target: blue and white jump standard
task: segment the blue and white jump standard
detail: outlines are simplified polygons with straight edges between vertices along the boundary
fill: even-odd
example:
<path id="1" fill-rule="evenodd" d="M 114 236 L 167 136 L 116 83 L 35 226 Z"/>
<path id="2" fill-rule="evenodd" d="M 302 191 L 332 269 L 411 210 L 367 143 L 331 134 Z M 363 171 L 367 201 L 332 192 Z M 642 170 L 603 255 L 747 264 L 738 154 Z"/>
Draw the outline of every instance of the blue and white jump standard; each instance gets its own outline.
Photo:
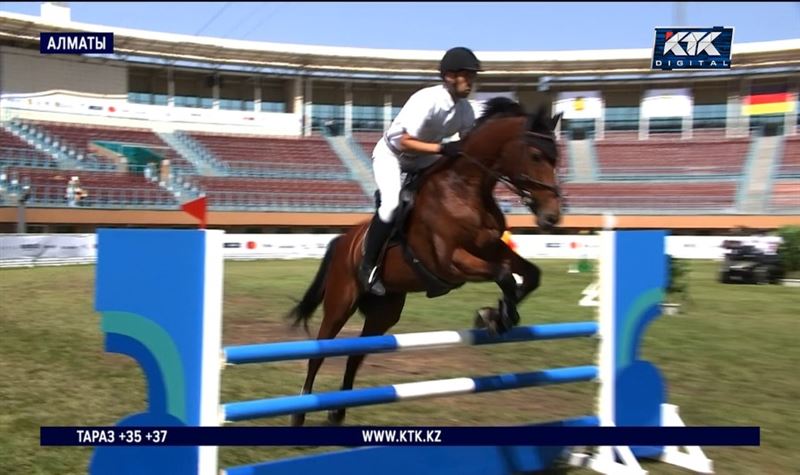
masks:
<path id="1" fill-rule="evenodd" d="M 665 233 L 660 231 L 603 231 L 601 237 L 599 321 L 562 323 L 518 327 L 500 338 L 478 330 L 442 331 L 316 341 L 285 342 L 222 347 L 223 232 L 212 230 L 99 230 L 95 309 L 101 313 L 106 351 L 129 355 L 139 363 L 148 380 L 148 410 L 122 418 L 117 426 L 220 426 L 228 422 L 330 409 L 388 403 L 404 400 L 587 381 L 599 383 L 595 413 L 548 424 L 568 426 L 683 426 L 676 407 L 666 403 L 666 385 L 656 366 L 639 358 L 642 338 L 648 324 L 659 316 L 666 280 Z M 456 378 L 220 404 L 220 374 L 225 365 L 264 363 L 301 359 L 485 344 L 585 337 L 599 338 L 598 362 L 592 365 L 555 368 L 522 373 Z M 589 453 L 582 448 L 523 446 L 449 447 L 401 447 L 382 446 L 358 448 L 224 469 L 228 475 L 335 473 L 374 473 L 377 465 L 382 475 L 418 473 L 497 475 L 545 470 L 561 459 L 605 474 L 646 474 L 638 459 L 653 458 L 703 473 L 713 473 L 712 464 L 699 447 L 600 447 Z M 217 447 L 102 446 L 95 450 L 88 469 L 91 474 L 125 473 L 218 474 Z"/>

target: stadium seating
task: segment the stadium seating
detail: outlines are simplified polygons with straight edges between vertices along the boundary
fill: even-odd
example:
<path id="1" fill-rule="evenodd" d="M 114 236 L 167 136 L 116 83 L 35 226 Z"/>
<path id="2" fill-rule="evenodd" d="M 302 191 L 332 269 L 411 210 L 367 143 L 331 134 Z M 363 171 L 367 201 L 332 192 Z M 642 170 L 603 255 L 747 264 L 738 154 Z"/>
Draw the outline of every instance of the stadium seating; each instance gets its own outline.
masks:
<path id="1" fill-rule="evenodd" d="M 311 210 L 347 211 L 352 210 L 364 211 L 369 209 L 373 202 L 371 198 L 367 197 L 357 183 L 353 181 L 318 180 L 304 179 L 280 179 L 195 176 L 187 179 L 197 187 L 205 191 L 210 206 L 231 207 L 240 207 L 301 208 Z"/>
<path id="2" fill-rule="evenodd" d="M 58 163 L 48 155 L 36 149 L 20 138 L 4 129 L 0 127 L 0 166 L 7 165 L 16 165 L 40 167 L 56 167 Z"/>
<path id="3" fill-rule="evenodd" d="M 772 211 L 795 211 L 800 210 L 800 180 L 779 180 L 774 183 L 772 191 L 772 197 L 770 207 Z"/>
<path id="4" fill-rule="evenodd" d="M 733 177 L 741 175 L 749 147 L 750 139 L 721 139 L 713 135 L 705 136 L 698 137 L 691 140 L 664 139 L 634 140 L 601 140 L 595 142 L 596 155 L 601 179 L 611 179 L 620 177 L 677 175 L 686 177 L 697 176 L 713 178 L 722 176 Z"/>
<path id="5" fill-rule="evenodd" d="M 609 210 L 635 210 L 640 211 L 655 210 L 660 212 L 671 211 L 712 210 L 724 211 L 734 209 L 737 187 L 736 181 L 712 182 L 693 182 L 689 183 L 673 182 L 648 182 L 622 182 L 568 183 L 564 184 L 566 206 L 569 211 L 583 210 L 594 213 Z M 498 199 L 513 203 L 520 200 L 504 187 L 498 186 L 495 194 Z"/>
<path id="6" fill-rule="evenodd" d="M 78 176 L 82 188 L 88 192 L 88 197 L 81 202 L 81 206 L 99 207 L 128 206 L 143 206 L 174 207 L 177 203 L 173 195 L 155 183 L 148 181 L 141 175 L 124 172 L 92 171 L 84 170 L 56 170 L 44 168 L 9 167 L 5 170 L 9 180 L 18 180 L 20 184 L 29 184 L 31 193 L 30 205 L 62 206 L 67 204 L 66 195 L 67 185 L 71 177 Z"/>
<path id="7" fill-rule="evenodd" d="M 578 208 L 599 210 L 603 209 L 672 210 L 729 210 L 733 208 L 738 184 L 732 180 L 728 182 L 672 183 L 655 182 L 570 184 L 565 185 L 567 205 L 571 208 Z"/>
<path id="8" fill-rule="evenodd" d="M 227 135 L 192 132 L 183 132 L 200 144 L 220 162 L 224 164 L 231 174 L 242 176 L 260 176 L 274 174 L 275 176 L 308 175 L 323 177 L 348 178 L 349 171 L 324 139 L 319 137 L 289 138 L 281 138 L 247 135 Z"/>
<path id="9" fill-rule="evenodd" d="M 639 212 L 732 211 L 735 207 L 738 184 L 719 177 L 740 177 L 749 146 L 749 139 L 724 139 L 720 131 L 696 131 L 694 140 L 689 141 L 666 135 L 640 142 L 632 133 L 612 133 L 612 139 L 594 141 L 601 174 L 597 183 L 563 183 L 568 209 L 573 212 L 600 212 L 608 210 Z M 213 177 L 185 174 L 181 179 L 185 188 L 208 194 L 210 206 L 220 208 L 334 211 L 370 211 L 373 203 L 322 137 L 284 138 L 190 132 L 185 133 L 228 167 L 229 175 Z M 174 207 L 177 203 L 172 194 L 140 175 L 116 172 L 53 170 L 58 162 L 4 130 L 0 134 L 0 150 L 20 149 L 36 158 L 36 163 L 9 162 L 7 152 L 1 156 L 7 176 L 32 185 L 32 204 L 64 205 L 66 185 L 71 176 L 79 176 L 90 197 L 84 206 L 143 206 Z M 164 147 L 168 146 L 151 130 L 77 125 L 37 121 L 29 124 L 79 154 L 88 154 L 88 144 L 94 139 Z M 768 206 L 778 212 L 798 207 L 799 181 L 777 180 Z M 792 177 L 800 175 L 800 138 L 786 139 L 783 159 L 779 166 L 779 175 Z M 381 134 L 373 132 L 355 132 L 354 139 L 368 157 Z M 494 192 L 504 210 L 519 199 L 501 184 Z M 562 159 L 560 174 L 566 176 L 568 169 L 568 142 L 564 139 L 558 143 Z M 184 161 L 173 149 L 157 148 L 177 163 Z M 246 176 L 252 170 L 266 170 L 277 175 Z M 696 178 L 690 181 L 670 180 L 675 177 Z"/>
<path id="10" fill-rule="evenodd" d="M 169 160 L 173 167 L 190 170 L 194 167 L 175 151 L 151 130 L 145 129 L 114 127 L 103 127 L 91 125 L 61 123 L 55 122 L 25 121 L 29 124 L 48 135 L 59 146 L 63 145 L 75 152 L 76 157 L 82 156 L 88 157 L 101 163 L 109 161 L 101 156 L 91 154 L 88 147 L 92 141 L 106 141 L 141 145 L 146 147 L 150 146 L 152 151 Z"/>
<path id="11" fill-rule="evenodd" d="M 785 177 L 800 177 L 800 137 L 787 137 L 784 144 L 784 152 L 777 172 L 778 176 Z"/>
<path id="12" fill-rule="evenodd" d="M 364 152 L 366 156 L 371 157 L 374 148 L 378 141 L 382 138 L 383 134 L 380 132 L 354 132 L 353 137 L 355 141 L 361 148 Z"/>

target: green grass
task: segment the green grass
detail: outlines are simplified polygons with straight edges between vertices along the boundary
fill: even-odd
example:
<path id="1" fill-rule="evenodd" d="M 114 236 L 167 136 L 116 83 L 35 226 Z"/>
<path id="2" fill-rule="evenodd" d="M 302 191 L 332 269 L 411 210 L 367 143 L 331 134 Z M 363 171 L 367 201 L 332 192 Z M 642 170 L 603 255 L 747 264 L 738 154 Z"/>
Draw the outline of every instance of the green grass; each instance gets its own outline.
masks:
<path id="1" fill-rule="evenodd" d="M 797 368 L 800 357 L 798 346 L 800 289 L 776 286 L 721 285 L 716 282 L 716 262 L 692 262 L 690 266 L 690 299 L 682 315 L 662 318 L 653 324 L 646 337 L 644 356 L 660 366 L 669 384 L 670 401 L 681 406 L 681 415 L 689 425 L 756 425 L 762 428 L 762 446 L 757 448 L 706 447 L 720 474 L 798 474 L 800 457 L 792 442 L 800 438 L 800 385 Z M 39 447 L 39 427 L 45 425 L 112 425 L 124 415 L 145 409 L 145 387 L 141 371 L 127 357 L 104 353 L 98 315 L 93 309 L 94 266 L 0 270 L 0 402 L 0 474 L 85 474 L 91 449 Z M 550 420 L 592 412 L 595 386 L 589 382 L 571 385 L 460 396 L 351 409 L 346 423 L 382 425 L 506 425 Z M 368 357 L 356 383 L 358 387 L 461 376 L 472 376 L 592 363 L 595 347 L 591 338 L 375 355 Z M 317 268 L 316 260 L 288 261 L 228 262 L 225 269 L 224 338 L 226 345 L 305 338 L 302 332 L 288 330 L 280 317 L 303 292 Z M 410 296 L 403 317 L 393 333 L 470 327 L 475 308 L 495 304 L 500 291 L 492 284 L 471 284 L 439 299 L 427 299 L 421 294 Z M 576 306 L 581 291 L 592 277 L 566 273 L 567 261 L 540 261 L 544 271 L 543 286 L 520 308 L 524 324 L 592 319 L 592 310 Z M 305 361 L 227 368 L 223 374 L 223 402 L 298 393 L 305 375 Z M 221 448 L 221 466 L 231 466 L 291 455 L 314 453 L 325 448 Z M 317 391 L 337 389 L 345 358 L 328 359 L 316 381 Z M 661 464 L 645 464 L 652 474 L 687 473 Z M 342 333 L 356 335 L 362 318 L 355 316 Z M 249 424 L 287 425 L 288 417 L 254 421 Z M 309 413 L 308 424 L 323 424 L 325 413 Z"/>

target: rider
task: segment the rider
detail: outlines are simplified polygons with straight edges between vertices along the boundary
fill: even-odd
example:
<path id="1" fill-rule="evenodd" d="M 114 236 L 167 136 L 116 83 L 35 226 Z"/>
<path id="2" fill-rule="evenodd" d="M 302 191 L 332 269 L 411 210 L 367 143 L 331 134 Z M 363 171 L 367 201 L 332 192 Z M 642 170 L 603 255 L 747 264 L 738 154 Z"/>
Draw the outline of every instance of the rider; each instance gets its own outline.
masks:
<path id="1" fill-rule="evenodd" d="M 377 274 L 377 260 L 392 229 L 392 222 L 399 203 L 402 172 L 419 171 L 433 164 L 441 155 L 453 158 L 461 154 L 461 141 L 466 133 L 473 125 L 475 118 L 472 107 L 466 99 L 470 94 L 478 72 L 482 71 L 480 62 L 470 48 L 456 47 L 447 51 L 440 61 L 440 75 L 443 83 L 419 90 L 411 96 L 373 150 L 373 170 L 376 183 L 380 192 L 380 204 L 367 232 L 364 257 L 358 271 L 358 277 L 363 289 L 377 295 L 385 295 L 385 289 Z M 444 139 L 453 136 L 458 131 L 460 140 L 441 143 Z"/>

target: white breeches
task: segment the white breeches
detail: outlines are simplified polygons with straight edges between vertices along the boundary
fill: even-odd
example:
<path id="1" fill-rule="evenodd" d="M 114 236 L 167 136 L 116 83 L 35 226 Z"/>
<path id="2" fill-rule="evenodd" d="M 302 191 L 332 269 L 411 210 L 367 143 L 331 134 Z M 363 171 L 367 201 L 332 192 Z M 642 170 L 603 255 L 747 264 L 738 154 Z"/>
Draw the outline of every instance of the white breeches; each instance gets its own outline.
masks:
<path id="1" fill-rule="evenodd" d="M 385 223 L 391 222 L 398 207 L 402 181 L 400 164 L 398 158 L 388 150 L 375 150 L 373 157 L 373 169 L 374 177 L 380 193 L 380 205 L 378 209 L 379 219 Z"/>

